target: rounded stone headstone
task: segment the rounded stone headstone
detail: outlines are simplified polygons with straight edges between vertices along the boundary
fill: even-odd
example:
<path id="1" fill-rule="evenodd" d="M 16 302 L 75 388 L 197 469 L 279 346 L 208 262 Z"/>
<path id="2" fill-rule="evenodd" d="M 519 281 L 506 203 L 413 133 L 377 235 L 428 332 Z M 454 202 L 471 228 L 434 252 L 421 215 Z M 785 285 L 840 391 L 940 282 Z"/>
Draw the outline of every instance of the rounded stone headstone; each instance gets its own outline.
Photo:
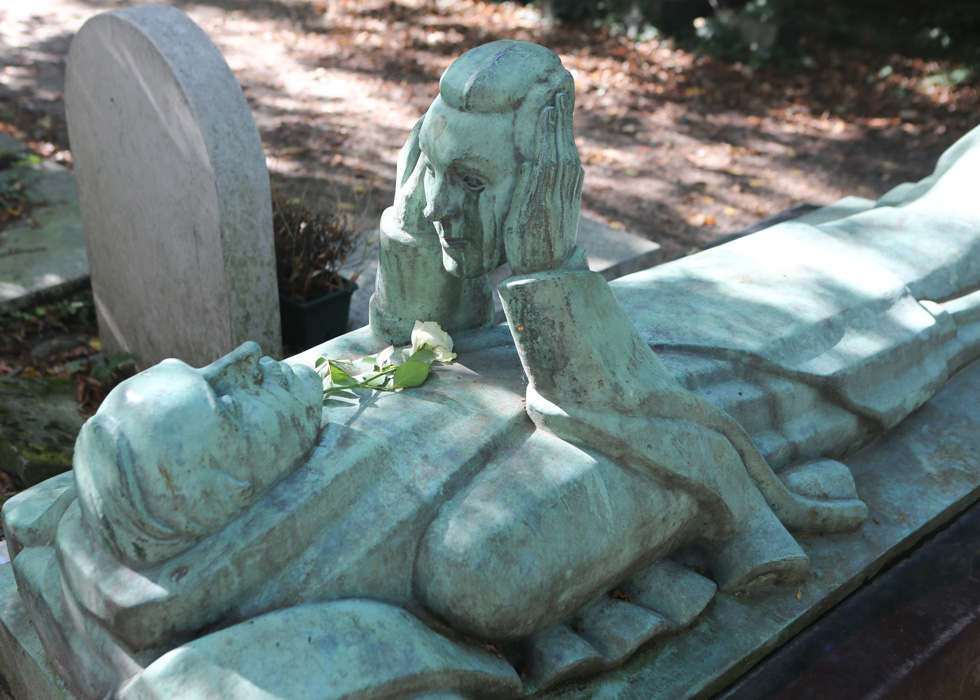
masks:
<path id="1" fill-rule="evenodd" d="M 242 90 L 218 49 L 188 16 L 173 7 L 152 4 L 97 15 L 84 25 L 71 43 L 66 75 L 66 109 L 90 270 L 104 352 L 134 352 L 144 368 L 172 356 L 194 365 L 209 363 L 248 339 L 258 342 L 266 354 L 280 355 L 281 345 L 269 181 L 261 140 Z"/>

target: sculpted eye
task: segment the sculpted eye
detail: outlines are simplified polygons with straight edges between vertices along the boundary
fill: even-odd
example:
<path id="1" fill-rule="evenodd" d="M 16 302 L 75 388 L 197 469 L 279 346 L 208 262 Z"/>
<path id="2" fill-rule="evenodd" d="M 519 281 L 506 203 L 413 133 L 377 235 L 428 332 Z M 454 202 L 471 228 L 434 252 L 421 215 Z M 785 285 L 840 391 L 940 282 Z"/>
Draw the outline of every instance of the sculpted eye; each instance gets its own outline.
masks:
<path id="1" fill-rule="evenodd" d="M 239 421 L 241 420 L 243 414 L 241 406 L 235 399 L 228 395 L 219 396 L 219 402 L 228 415 L 234 420 Z"/>
<path id="2" fill-rule="evenodd" d="M 469 191 L 477 193 L 481 192 L 486 188 L 486 183 L 478 176 L 471 174 L 467 174 L 462 177 L 463 186 Z"/>

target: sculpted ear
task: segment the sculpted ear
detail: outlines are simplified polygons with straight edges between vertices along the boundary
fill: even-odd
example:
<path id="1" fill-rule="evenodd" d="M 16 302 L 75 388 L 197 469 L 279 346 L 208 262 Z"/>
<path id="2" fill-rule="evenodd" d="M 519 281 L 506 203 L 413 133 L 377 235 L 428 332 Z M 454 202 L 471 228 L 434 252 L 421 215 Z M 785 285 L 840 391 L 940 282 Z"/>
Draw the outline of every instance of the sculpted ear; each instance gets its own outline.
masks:
<path id="1" fill-rule="evenodd" d="M 220 529 L 252 502 L 255 492 L 253 484 L 237 479 L 223 471 L 204 464 L 177 480 L 160 468 L 169 462 L 166 455 L 154 455 L 157 459 L 137 460 L 132 446 L 126 436 L 107 429 L 96 417 L 83 427 L 76 445 L 74 464 L 74 477 L 83 519 L 89 531 L 125 560 L 141 564 L 149 564 L 169 558 L 193 545 L 198 539 Z"/>
<path id="2" fill-rule="evenodd" d="M 155 518 L 150 511 L 139 482 L 139 477 L 131 446 L 125 436 L 108 430 L 96 416 L 84 425 L 77 440 L 73 463 L 73 472 L 83 521 L 90 534 L 125 560 L 142 563 L 161 560 L 170 552 L 186 546 L 186 539 L 171 527 Z"/>

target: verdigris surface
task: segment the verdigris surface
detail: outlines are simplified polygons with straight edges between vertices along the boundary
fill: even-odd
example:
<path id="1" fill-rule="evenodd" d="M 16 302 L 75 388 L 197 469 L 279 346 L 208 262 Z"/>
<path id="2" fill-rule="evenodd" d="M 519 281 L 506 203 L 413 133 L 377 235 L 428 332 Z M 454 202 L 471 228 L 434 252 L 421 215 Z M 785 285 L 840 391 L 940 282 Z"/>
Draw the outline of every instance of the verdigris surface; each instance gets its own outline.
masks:
<path id="1" fill-rule="evenodd" d="M 0 612 L 10 636 L 26 608 L 50 662 L 80 696 L 279 698 L 404 697 L 519 697 L 618 666 L 649 642 L 679 632 L 650 663 L 689 668 L 687 686 L 650 682 L 669 697 L 700 692 L 737 670 L 805 619 L 844 594 L 914 534 L 889 528 L 869 535 L 868 511 L 844 462 L 866 464 L 860 448 L 899 424 L 980 353 L 980 211 L 967 194 L 980 172 L 980 130 L 946 153 L 932 176 L 842 219 L 826 213 L 819 225 L 788 224 L 608 285 L 574 244 L 582 174 L 571 133 L 572 80 L 553 53 L 531 43 L 497 42 L 472 50 L 449 66 L 436 100 L 401 153 L 397 199 L 382 221 L 382 261 L 370 326 L 282 364 L 267 359 L 253 343 L 200 370 L 169 360 L 119 386 L 78 437 L 74 474 L 51 480 L 13 499 L 3 512 L 18 593 L 8 592 Z M 437 320 L 457 334 L 457 361 L 409 392 L 322 401 L 320 379 L 309 367 L 318 354 L 354 358 L 403 340 L 416 319 Z M 915 506 L 915 526 L 937 523 L 980 488 L 974 444 L 951 441 L 925 468 L 942 497 Z M 487 272 L 506 260 L 516 274 L 500 286 L 509 325 L 487 330 Z M 902 496 L 876 486 L 873 503 L 881 509 Z M 809 541 L 804 550 L 791 534 L 849 533 Z M 817 581 L 806 581 L 814 551 Z M 689 639 L 710 644 L 691 654 Z M 804 586 L 820 592 L 802 604 Z"/>

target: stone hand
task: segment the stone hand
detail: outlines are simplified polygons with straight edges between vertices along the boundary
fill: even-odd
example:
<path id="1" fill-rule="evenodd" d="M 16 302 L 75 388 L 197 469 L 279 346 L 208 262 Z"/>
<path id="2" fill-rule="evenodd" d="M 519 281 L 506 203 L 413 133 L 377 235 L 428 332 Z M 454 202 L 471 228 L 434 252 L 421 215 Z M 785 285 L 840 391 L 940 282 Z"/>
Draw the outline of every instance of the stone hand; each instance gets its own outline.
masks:
<path id="1" fill-rule="evenodd" d="M 515 274 L 526 274 L 557 267 L 565 261 L 573 249 L 576 240 L 582 184 L 584 174 L 574 141 L 572 126 L 572 101 L 562 92 L 556 96 L 555 103 L 544 108 L 539 119 L 540 138 L 536 160 L 522 163 L 504 233 L 506 257 Z"/>
<path id="2" fill-rule="evenodd" d="M 408 139 L 399 154 L 397 165 L 396 190 L 393 204 L 395 221 L 400 229 L 418 236 L 428 233 L 432 243 L 438 249 L 438 241 L 431 223 L 426 220 L 423 213 L 426 203 L 425 191 L 422 182 L 425 169 L 420 157 L 419 135 L 424 121 L 420 119 L 414 127 Z"/>
<path id="3" fill-rule="evenodd" d="M 420 119 L 398 157 L 395 199 L 393 205 L 383 213 L 380 224 L 380 261 L 374 294 L 370 302 L 370 325 L 375 336 L 388 343 L 408 344 L 415 321 L 437 321 L 447 332 L 488 326 L 493 318 L 489 284 L 485 277 L 473 280 L 465 280 L 452 276 L 443 265 L 440 240 L 432 223 L 425 218 L 426 195 L 423 183 L 425 164 L 419 147 Z"/>

